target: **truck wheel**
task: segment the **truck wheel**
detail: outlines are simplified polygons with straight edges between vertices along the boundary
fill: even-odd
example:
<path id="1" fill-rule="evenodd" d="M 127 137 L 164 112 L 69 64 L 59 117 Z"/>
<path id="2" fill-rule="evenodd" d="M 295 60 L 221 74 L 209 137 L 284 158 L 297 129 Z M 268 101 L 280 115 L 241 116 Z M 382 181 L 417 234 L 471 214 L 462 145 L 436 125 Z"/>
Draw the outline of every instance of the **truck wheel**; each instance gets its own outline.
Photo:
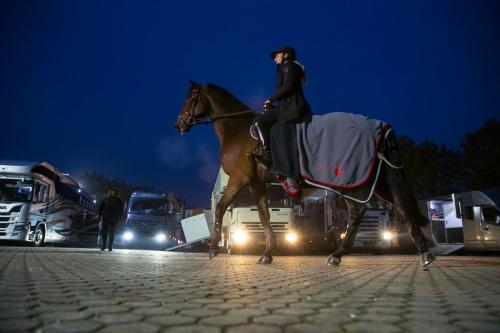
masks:
<path id="1" fill-rule="evenodd" d="M 36 247 L 43 247 L 45 243 L 45 228 L 42 226 L 40 225 L 39 224 L 35 230 L 35 232 L 33 238 L 33 246 Z"/>

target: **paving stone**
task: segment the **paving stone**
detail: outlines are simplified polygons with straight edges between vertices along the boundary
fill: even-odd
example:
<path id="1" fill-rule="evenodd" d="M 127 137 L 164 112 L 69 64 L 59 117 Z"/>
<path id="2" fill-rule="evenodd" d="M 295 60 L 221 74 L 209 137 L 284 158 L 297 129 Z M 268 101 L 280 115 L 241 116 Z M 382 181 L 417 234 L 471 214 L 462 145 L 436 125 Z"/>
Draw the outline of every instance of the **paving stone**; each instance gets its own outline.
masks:
<path id="1" fill-rule="evenodd" d="M 253 322 L 257 324 L 272 325 L 276 325 L 281 327 L 285 326 L 289 324 L 299 323 L 300 319 L 295 316 L 271 314 L 273 315 L 268 315 L 255 317 L 253 318 Z"/>
<path id="2" fill-rule="evenodd" d="M 14 319 L 1 320 L 0 325 L 0 331 L 11 332 L 24 332 L 35 329 L 36 327 L 40 326 L 40 321 L 32 319 L 24 319 L 24 318 L 20 320 Z"/>
<path id="3" fill-rule="evenodd" d="M 383 323 L 368 321 L 364 321 L 362 322 L 358 322 L 344 325 L 345 331 L 350 332 L 368 333 L 377 332 L 391 333 L 402 332 L 400 328 L 392 324 L 387 323 Z"/>
<path id="4" fill-rule="evenodd" d="M 436 333 L 449 333 L 462 332 L 463 329 L 441 321 L 426 320 L 422 319 L 423 320 L 412 320 L 403 322 L 400 326 L 401 326 L 407 331 L 415 332 Z M 477 330 L 472 332 L 478 332 Z"/>
<path id="5" fill-rule="evenodd" d="M 285 328 L 284 332 L 287 333 L 319 333 L 317 332 L 326 333 L 338 333 L 342 332 L 342 331 L 341 327 L 337 327 L 329 325 L 323 324 L 316 324 L 302 323 L 304 324 L 299 324 L 288 326 Z"/>
<path id="6" fill-rule="evenodd" d="M 309 315 L 314 313 L 316 312 L 312 309 L 304 308 L 293 307 L 295 308 L 282 308 L 273 310 L 273 314 L 289 315 L 294 316 L 300 316 Z"/>
<path id="7" fill-rule="evenodd" d="M 132 310 L 132 313 L 145 316 L 166 315 L 174 314 L 177 310 L 171 308 L 161 307 L 150 308 L 146 307 L 147 308 L 136 308 Z"/>
<path id="8" fill-rule="evenodd" d="M 251 325 L 246 325 L 231 327 L 226 330 L 226 333 L 277 333 L 281 333 L 282 331 L 281 329 L 275 326 L 264 325 L 250 324 Z"/>
<path id="9" fill-rule="evenodd" d="M 187 316 L 199 317 L 203 317 L 216 316 L 222 314 L 222 311 L 213 309 L 203 308 L 199 308 L 201 309 L 192 309 L 182 310 L 179 314 Z"/>
<path id="10" fill-rule="evenodd" d="M 190 325 L 175 327 L 173 327 L 162 330 L 162 333 L 219 333 L 223 331 L 220 328 L 212 326 L 201 325 L 197 324 L 199 325 Z"/>
<path id="11" fill-rule="evenodd" d="M 125 332 L 144 333 L 153 333 L 158 332 L 160 328 L 158 326 L 148 323 L 129 323 L 125 324 L 117 324 L 109 325 L 98 331 L 101 333 L 121 333 Z"/>
<path id="12" fill-rule="evenodd" d="M 138 322 L 143 316 L 135 314 L 129 313 L 119 313 L 115 314 L 104 314 L 97 317 L 96 320 L 105 324 L 126 323 Z"/>
<path id="13" fill-rule="evenodd" d="M 44 321 L 44 322 L 65 321 L 82 319 L 86 319 L 93 316 L 93 314 L 85 311 L 67 311 L 65 312 L 58 311 L 54 312 L 46 312 L 39 316 L 38 315 L 38 319 L 40 319 Z"/>
<path id="14" fill-rule="evenodd" d="M 102 327 L 102 324 L 93 321 L 85 320 L 77 320 L 73 321 L 64 321 L 58 322 L 48 325 L 46 325 L 36 331 L 36 333 L 49 333 L 53 332 L 55 333 L 84 332 L 93 332 Z"/>
<path id="15" fill-rule="evenodd" d="M 396 323 L 402 321 L 403 319 L 402 317 L 398 315 L 384 314 L 376 314 L 370 313 L 366 314 L 367 313 L 357 316 L 358 319 L 363 321 L 368 320 L 377 322 L 388 323 Z"/>
<path id="16" fill-rule="evenodd" d="M 454 325 L 475 332 L 493 332 L 497 333 L 500 332 L 500 322 L 493 322 L 489 321 L 485 322 L 477 321 L 475 319 L 469 318 L 471 319 L 462 320 L 455 322 Z"/>
<path id="17" fill-rule="evenodd" d="M 152 323 L 161 325 L 166 326 L 171 326 L 187 324 L 191 324 L 195 322 L 196 322 L 196 318 L 178 315 L 168 315 L 166 316 L 155 316 L 147 318 L 146 317 L 146 321 Z"/>
<path id="18" fill-rule="evenodd" d="M 236 325 L 247 324 L 248 322 L 248 317 L 244 316 L 239 316 L 231 315 L 227 315 L 213 316 L 206 318 L 201 319 L 200 322 L 204 324 L 223 326 L 232 326 Z"/>
<path id="19" fill-rule="evenodd" d="M 265 309 L 249 308 L 244 308 L 242 309 L 230 310 L 227 314 L 238 316 L 244 316 L 248 317 L 261 316 L 269 314 L 269 311 Z"/>

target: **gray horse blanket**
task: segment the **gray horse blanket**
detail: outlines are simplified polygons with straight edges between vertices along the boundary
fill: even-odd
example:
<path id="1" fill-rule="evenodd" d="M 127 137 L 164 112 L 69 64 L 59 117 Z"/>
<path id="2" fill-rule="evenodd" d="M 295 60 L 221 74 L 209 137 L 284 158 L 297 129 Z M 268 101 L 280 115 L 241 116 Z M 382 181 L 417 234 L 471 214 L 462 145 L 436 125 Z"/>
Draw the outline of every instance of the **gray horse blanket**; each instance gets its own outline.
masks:
<path id="1" fill-rule="evenodd" d="M 388 125 L 379 120 L 369 118 L 365 116 L 349 113 L 336 112 L 312 117 L 312 122 L 296 124 L 300 173 L 302 177 L 315 183 L 331 187 L 348 188 L 355 188 L 367 182 L 376 168 L 377 153 L 381 143 L 383 128 Z"/>

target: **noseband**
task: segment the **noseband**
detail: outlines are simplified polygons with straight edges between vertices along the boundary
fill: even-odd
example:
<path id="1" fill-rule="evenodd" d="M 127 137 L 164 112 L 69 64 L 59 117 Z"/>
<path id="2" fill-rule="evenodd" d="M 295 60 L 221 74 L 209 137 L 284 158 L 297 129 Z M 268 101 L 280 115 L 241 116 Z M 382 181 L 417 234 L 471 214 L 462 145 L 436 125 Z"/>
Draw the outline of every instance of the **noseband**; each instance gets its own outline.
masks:
<path id="1" fill-rule="evenodd" d="M 187 112 L 188 117 L 187 120 L 184 120 L 181 113 L 178 117 L 179 121 L 181 122 L 181 126 L 184 126 L 188 128 L 192 127 L 199 123 L 201 123 L 200 118 L 196 118 L 195 111 L 196 106 L 200 101 L 202 104 L 198 89 L 193 89 L 191 92 L 191 96 L 189 97 L 191 100 L 190 104 L 191 104 Z"/>

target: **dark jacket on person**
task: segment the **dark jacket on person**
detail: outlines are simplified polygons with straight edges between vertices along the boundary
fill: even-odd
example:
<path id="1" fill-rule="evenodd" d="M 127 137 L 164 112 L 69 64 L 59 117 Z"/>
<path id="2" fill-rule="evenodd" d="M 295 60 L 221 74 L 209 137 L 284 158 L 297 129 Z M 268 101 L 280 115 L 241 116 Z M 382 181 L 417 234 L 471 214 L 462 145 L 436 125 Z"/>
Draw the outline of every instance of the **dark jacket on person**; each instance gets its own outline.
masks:
<path id="1" fill-rule="evenodd" d="M 109 221 L 116 222 L 120 220 L 122 216 L 123 212 L 123 204 L 121 200 L 118 196 L 107 196 L 103 201 L 100 206 L 99 211 L 99 215 L 103 217 L 103 221 Z"/>
<path id="2" fill-rule="evenodd" d="M 274 94 L 269 98 L 270 102 L 278 102 L 277 109 L 278 109 L 277 118 L 280 123 L 284 123 L 294 121 L 303 121 L 308 119 L 312 114 L 311 109 L 303 94 L 302 84 L 305 74 L 301 65 L 294 61 L 288 61 L 279 65 L 278 64 L 276 85 L 277 89 Z"/>

